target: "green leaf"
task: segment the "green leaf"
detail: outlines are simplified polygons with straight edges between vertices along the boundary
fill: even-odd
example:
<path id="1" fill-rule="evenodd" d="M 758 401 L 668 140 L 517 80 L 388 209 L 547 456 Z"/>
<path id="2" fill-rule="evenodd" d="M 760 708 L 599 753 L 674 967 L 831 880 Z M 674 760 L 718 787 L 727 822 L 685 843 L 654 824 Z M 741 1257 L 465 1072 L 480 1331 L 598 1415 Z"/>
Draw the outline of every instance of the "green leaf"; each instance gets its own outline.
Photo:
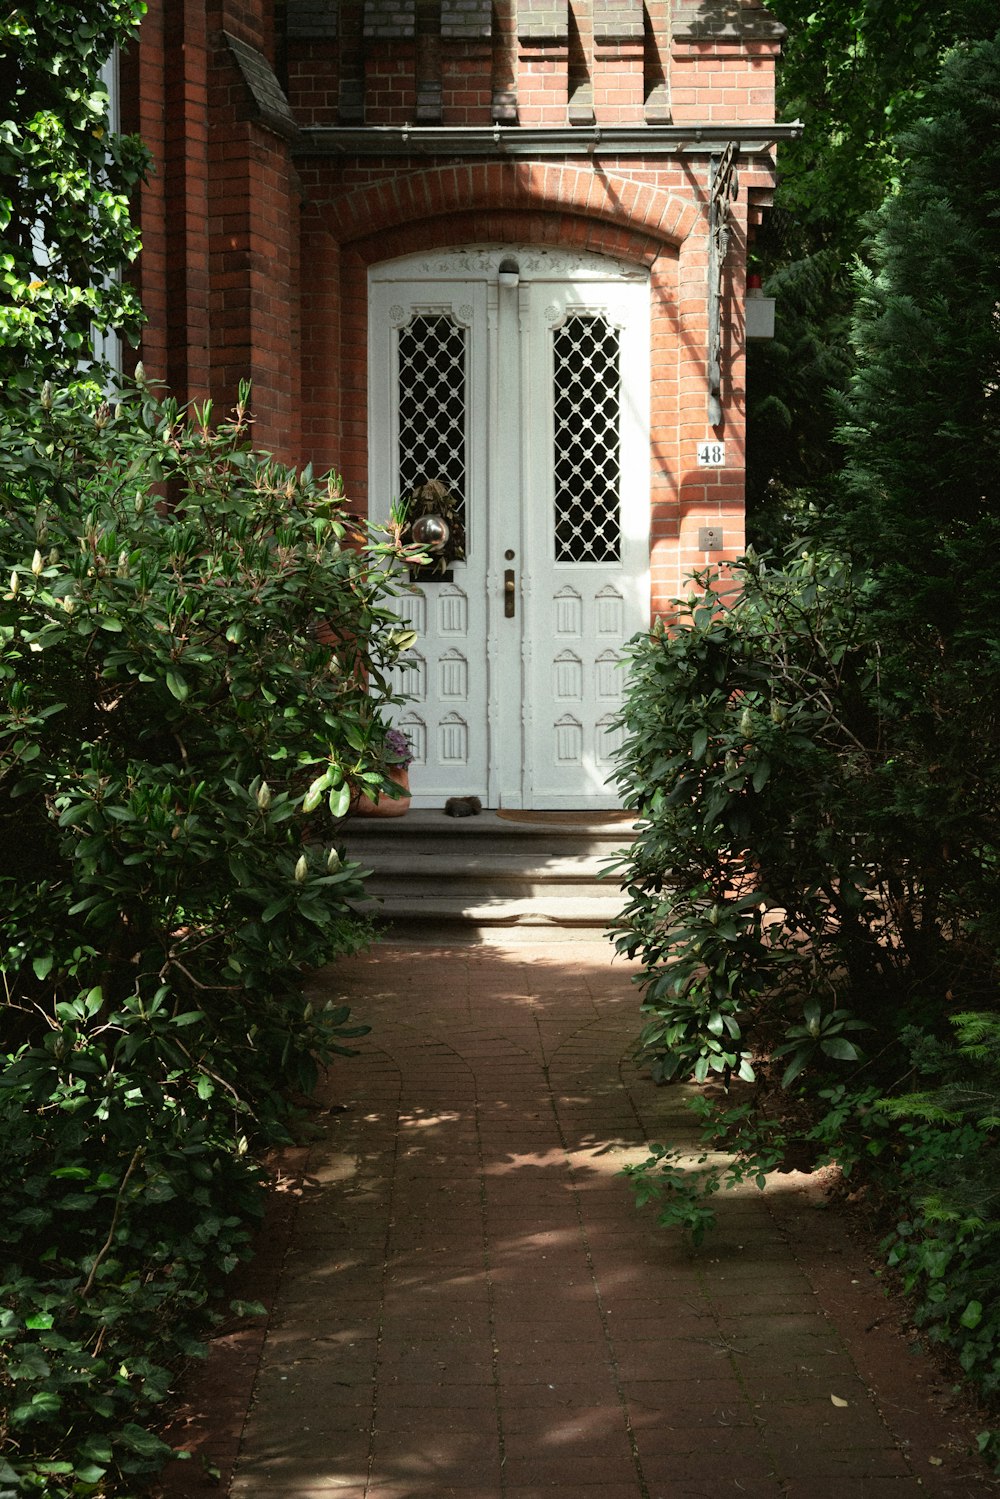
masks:
<path id="1" fill-rule="evenodd" d="M 39 981 L 44 981 L 51 971 L 55 961 L 53 955 L 47 955 L 40 957 L 33 958 L 32 966 L 35 974 Z"/>
<path id="2" fill-rule="evenodd" d="M 74 826 L 82 822 L 91 815 L 94 805 L 92 801 L 88 799 L 71 803 L 61 814 L 58 820 L 58 826 L 63 827 Z"/>
<path id="3" fill-rule="evenodd" d="M 304 813 L 310 813 L 316 810 L 323 798 L 324 793 L 330 784 L 329 771 L 314 779 L 303 798 L 302 809 Z"/>
<path id="4" fill-rule="evenodd" d="M 827 1055 L 835 1059 L 849 1061 L 855 1061 L 859 1059 L 860 1053 L 853 1043 L 843 1037 L 831 1037 L 820 1041 L 821 1050 Z"/>
<path id="5" fill-rule="evenodd" d="M 89 1484 L 99 1484 L 105 1478 L 107 1470 L 94 1464 L 87 1463 L 76 1468 L 75 1475 L 78 1481 Z"/>
<path id="6" fill-rule="evenodd" d="M 345 816 L 350 807 L 351 797 L 350 786 L 346 782 L 339 787 L 331 790 L 329 798 L 329 809 L 332 816 L 338 818 Z"/>
<path id="7" fill-rule="evenodd" d="M 28 1424 L 32 1421 L 56 1415 L 63 1408 L 62 1398 L 53 1392 L 39 1391 L 29 1401 L 14 1407 L 10 1413 L 12 1422 L 16 1425 Z"/>
<path id="8" fill-rule="evenodd" d="M 236 1299 L 229 1302 L 230 1308 L 235 1315 L 242 1318 L 257 1318 L 267 1315 L 267 1309 L 260 1301 L 249 1301 Z"/>
<path id="9" fill-rule="evenodd" d="M 754 791 L 759 793 L 770 778 L 771 770 L 771 762 L 767 756 L 762 755 L 756 763 L 751 780 Z"/>
<path id="10" fill-rule="evenodd" d="M 116 1434 L 116 1440 L 125 1447 L 143 1457 L 154 1458 L 168 1455 L 171 1450 L 169 1446 L 152 1432 L 133 1423 L 126 1423 Z"/>
<path id="11" fill-rule="evenodd" d="M 179 702 L 183 703 L 189 695 L 189 689 L 184 677 L 174 671 L 168 671 L 165 675 L 166 684 L 173 697 Z"/>
<path id="12" fill-rule="evenodd" d="M 975 1329 L 981 1323 L 984 1309 L 982 1303 L 977 1300 L 970 1300 L 961 1316 L 960 1325 L 967 1329 Z"/>
<path id="13" fill-rule="evenodd" d="M 808 1060 L 808 1053 L 805 1049 L 793 1056 L 781 1079 L 781 1087 L 786 1090 L 794 1080 L 803 1070 Z"/>

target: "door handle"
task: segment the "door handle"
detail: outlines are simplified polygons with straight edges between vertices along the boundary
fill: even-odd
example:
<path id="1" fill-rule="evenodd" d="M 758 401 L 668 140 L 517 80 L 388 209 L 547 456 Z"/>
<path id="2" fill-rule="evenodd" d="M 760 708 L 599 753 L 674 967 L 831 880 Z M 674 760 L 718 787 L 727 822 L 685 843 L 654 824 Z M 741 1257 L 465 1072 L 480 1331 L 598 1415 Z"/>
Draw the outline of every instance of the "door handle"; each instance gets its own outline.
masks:
<path id="1" fill-rule="evenodd" d="M 509 568 L 504 570 L 504 614 L 506 618 L 514 618 L 516 610 L 516 587 L 514 570 Z"/>

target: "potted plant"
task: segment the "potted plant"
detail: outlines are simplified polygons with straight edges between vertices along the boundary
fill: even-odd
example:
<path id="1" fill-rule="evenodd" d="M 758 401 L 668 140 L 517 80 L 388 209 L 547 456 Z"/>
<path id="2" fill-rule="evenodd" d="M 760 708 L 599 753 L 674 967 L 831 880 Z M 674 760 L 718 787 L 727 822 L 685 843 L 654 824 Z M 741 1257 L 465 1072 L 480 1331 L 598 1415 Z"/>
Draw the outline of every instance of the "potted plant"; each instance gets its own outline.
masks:
<path id="1" fill-rule="evenodd" d="M 388 728 L 384 741 L 384 765 L 386 779 L 399 788 L 400 795 L 379 794 L 374 800 L 363 793 L 359 796 L 353 811 L 360 816 L 392 817 L 403 815 L 410 807 L 409 780 L 409 768 L 413 758 L 412 748 L 405 733 L 395 728 Z"/>

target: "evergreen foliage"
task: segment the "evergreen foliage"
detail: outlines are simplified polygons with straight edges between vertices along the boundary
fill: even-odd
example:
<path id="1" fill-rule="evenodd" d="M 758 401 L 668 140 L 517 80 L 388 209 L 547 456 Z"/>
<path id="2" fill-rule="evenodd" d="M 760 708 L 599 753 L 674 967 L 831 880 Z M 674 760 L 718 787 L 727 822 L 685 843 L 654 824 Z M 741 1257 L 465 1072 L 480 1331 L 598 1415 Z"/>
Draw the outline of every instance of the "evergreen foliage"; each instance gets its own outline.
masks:
<path id="1" fill-rule="evenodd" d="M 843 430 L 851 508 L 843 530 L 853 552 L 883 578 L 885 608 L 906 621 L 929 618 L 948 635 L 965 624 L 974 638 L 990 627 L 988 600 L 998 587 L 987 571 L 974 592 L 952 586 L 995 548 L 1000 515 L 1000 51 L 995 41 L 962 47 L 950 56 L 928 103 L 934 112 L 901 138 L 909 163 L 901 184 L 873 218 L 869 255 L 873 268 L 857 271 L 853 337 L 858 365 L 849 390 L 849 420 Z"/>
<path id="2" fill-rule="evenodd" d="M 899 179 L 872 220 L 871 266 L 858 265 L 852 336 L 856 364 L 841 411 L 842 472 L 829 451 L 819 484 L 794 496 L 812 537 L 792 546 L 782 567 L 748 555 L 728 580 L 700 577 L 669 627 L 636 642 L 624 723 L 621 784 L 643 820 L 625 863 L 628 929 L 618 945 L 644 963 L 645 1055 L 661 1078 L 758 1076 L 795 1091 L 790 1113 L 813 1111 L 806 1139 L 848 1169 L 869 1169 L 893 1224 L 885 1245 L 930 1337 L 949 1345 L 985 1396 L 1000 1395 L 1000 1215 L 996 1214 L 998 981 L 1000 977 L 1000 727 L 996 706 L 1000 643 L 998 586 L 992 571 L 1000 519 L 1000 34 L 953 47 L 921 101 L 924 114 L 894 144 Z M 721 1172 L 687 1184 L 668 1145 L 634 1171 L 641 1198 L 667 1190 L 662 1220 L 702 1233 L 711 1216 L 702 1198 L 720 1184 Z M 708 1117 L 710 1141 L 735 1117 L 744 1175 L 764 1177 L 781 1154 L 780 1130 L 752 1110 Z"/>
<path id="3" fill-rule="evenodd" d="M 64 380 L 93 361 L 92 329 L 136 338 L 142 315 L 134 289 L 120 279 L 122 271 L 139 254 L 139 236 L 129 217 L 129 195 L 148 168 L 148 153 L 137 139 L 110 133 L 107 96 L 100 72 L 116 50 L 133 41 L 146 5 L 140 0 L 82 0 L 71 6 L 60 0 L 33 0 L 32 4 L 5 8 L 0 16 L 0 402 L 14 403 L 20 389 L 37 385 L 42 377 Z"/>
<path id="4" fill-rule="evenodd" d="M 769 294 L 776 296 L 776 340 L 752 344 L 748 351 L 748 515 L 752 540 L 757 546 L 783 548 L 817 512 L 837 504 L 828 479 L 842 461 L 835 434 L 838 421 L 835 394 L 844 390 L 854 361 L 849 339 L 853 294 L 850 271 L 857 256 L 866 256 L 866 220 L 898 182 L 910 152 L 906 131 L 928 112 L 927 98 L 945 52 L 958 43 L 992 38 L 997 22 L 995 0 L 958 0 L 949 6 L 914 0 L 774 0 L 768 7 L 789 29 L 777 77 L 780 116 L 804 121 L 802 138 L 781 145 L 776 208 L 751 248 Z"/>
<path id="5" fill-rule="evenodd" d="M 354 793 L 386 789 L 394 750 L 381 714 L 393 662 L 412 640 L 383 602 L 396 545 L 367 535 L 347 510 L 338 484 L 284 468 L 251 449 L 244 410 L 215 430 L 208 411 L 186 414 L 140 385 L 116 407 L 49 389 L 0 425 L 0 555 L 7 586 L 0 600 L 0 1248 L 0 1492 L 61 1498 L 136 1494 L 167 1453 L 153 1431 L 180 1359 L 195 1354 L 218 1277 L 248 1255 L 249 1229 L 261 1207 L 259 1151 L 286 1136 L 290 1098 L 310 1092 L 322 1062 L 360 1033 L 343 1005 L 312 1006 L 302 993 L 307 971 L 367 942 L 362 873 L 335 840 Z"/>

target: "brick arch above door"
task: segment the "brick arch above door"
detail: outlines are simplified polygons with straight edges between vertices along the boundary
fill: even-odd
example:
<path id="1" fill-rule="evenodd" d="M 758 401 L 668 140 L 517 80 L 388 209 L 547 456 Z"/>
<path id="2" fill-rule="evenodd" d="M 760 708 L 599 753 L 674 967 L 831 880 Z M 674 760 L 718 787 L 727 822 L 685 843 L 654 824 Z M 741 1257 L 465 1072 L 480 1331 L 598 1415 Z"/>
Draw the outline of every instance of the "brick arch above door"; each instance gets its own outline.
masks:
<path id="1" fill-rule="evenodd" d="M 490 163 L 449 165 L 393 174 L 339 196 L 327 204 L 318 204 L 327 229 L 342 245 L 412 223 L 480 212 L 496 215 L 524 211 L 561 214 L 590 223 L 613 225 L 650 239 L 658 245 L 681 245 L 700 218 L 698 206 L 673 191 L 625 175 L 567 164 Z"/>
<path id="2" fill-rule="evenodd" d="M 678 258 L 685 246 L 653 237 L 638 227 L 562 211 L 501 210 L 494 204 L 428 219 L 418 219 L 381 232 L 370 231 L 350 242 L 338 244 L 324 204 L 313 202 L 303 219 L 303 263 L 311 272 L 303 277 L 303 404 L 304 459 L 323 471 L 334 468 L 343 475 L 351 502 L 363 513 L 367 502 L 368 436 L 364 413 L 367 399 L 368 271 L 372 265 L 418 252 L 465 245 L 514 244 L 548 247 L 562 246 L 632 264 L 650 272 L 653 335 L 671 336 L 676 311 Z M 653 376 L 654 397 L 661 377 Z"/>
<path id="3" fill-rule="evenodd" d="M 570 246 L 577 251 L 599 254 L 613 260 L 625 260 L 647 270 L 663 257 L 675 262 L 679 249 L 672 242 L 660 240 L 634 226 L 585 217 L 561 210 L 501 209 L 494 207 L 462 210 L 430 220 L 416 220 L 364 236 L 343 245 L 345 266 L 353 257 L 366 266 L 420 252 L 484 243 L 560 247 Z"/>

